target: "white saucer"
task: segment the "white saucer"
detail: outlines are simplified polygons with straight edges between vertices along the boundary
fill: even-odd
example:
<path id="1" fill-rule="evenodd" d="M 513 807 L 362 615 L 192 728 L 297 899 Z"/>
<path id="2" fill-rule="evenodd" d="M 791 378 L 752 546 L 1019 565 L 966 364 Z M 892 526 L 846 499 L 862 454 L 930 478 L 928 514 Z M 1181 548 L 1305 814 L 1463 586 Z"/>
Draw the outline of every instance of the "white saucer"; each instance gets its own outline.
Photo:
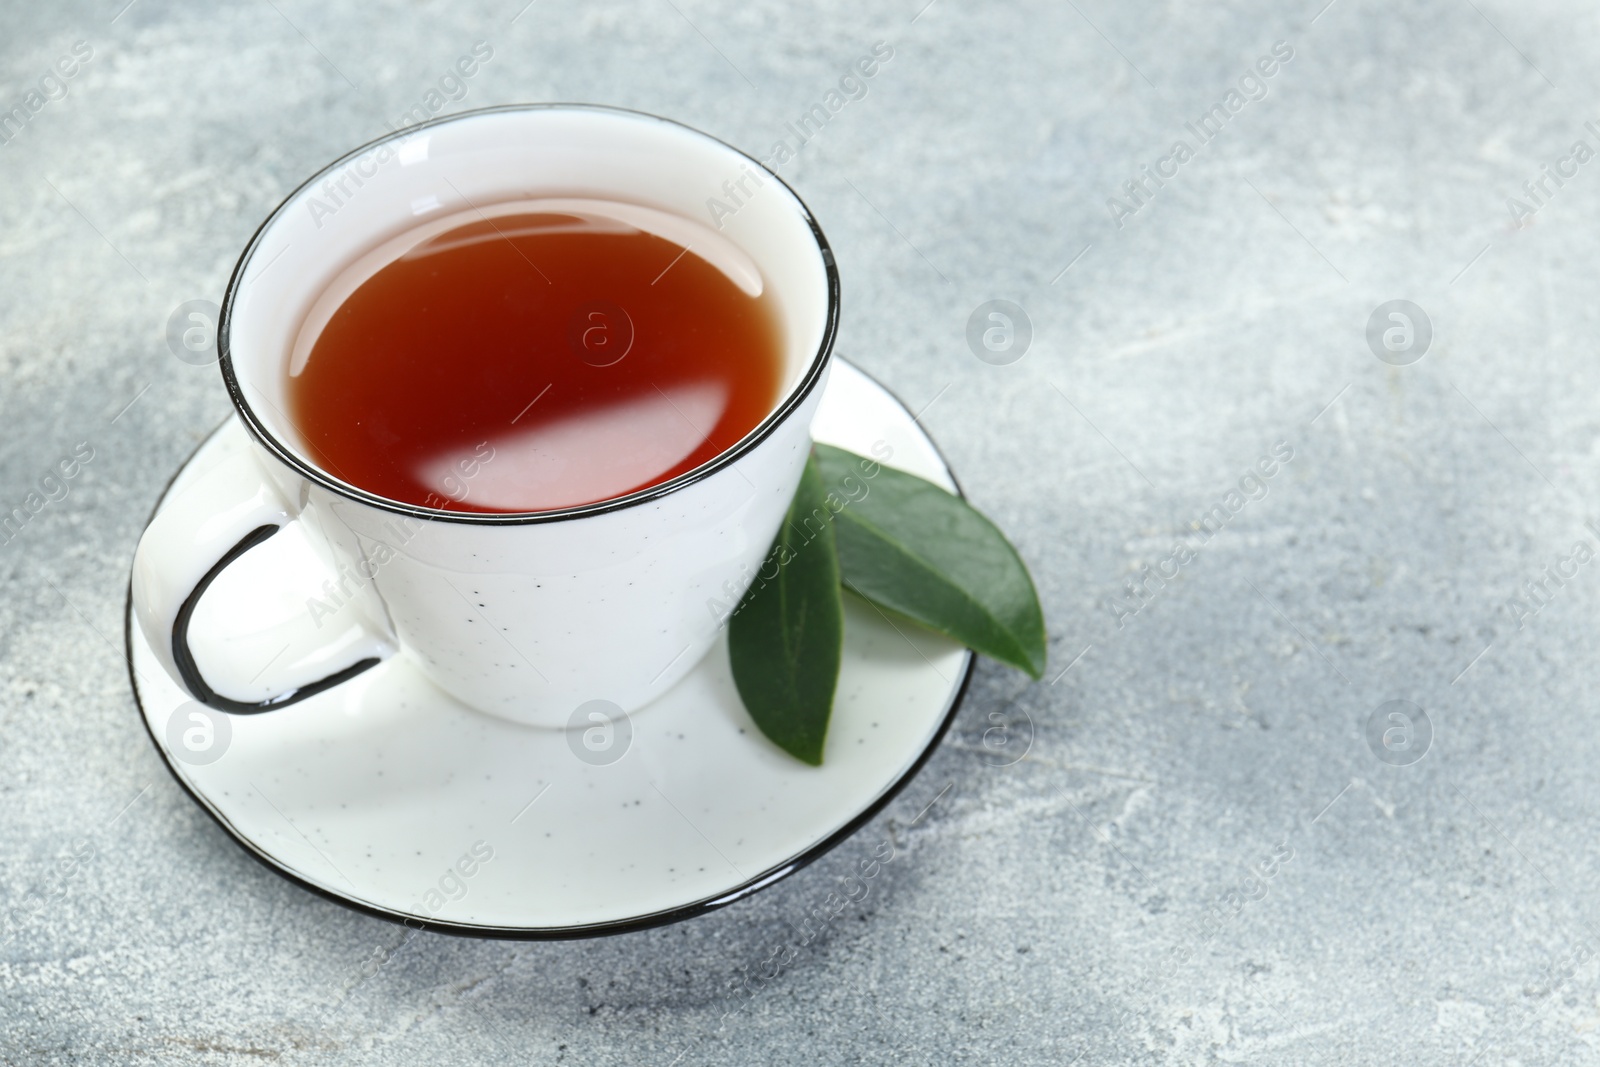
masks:
<path id="1" fill-rule="evenodd" d="M 869 604 L 846 595 L 843 666 L 822 768 L 792 760 L 760 735 L 737 697 L 722 640 L 678 686 L 606 735 L 520 726 L 467 709 L 435 689 L 401 655 L 302 703 L 259 715 L 191 718 L 199 709 L 163 670 L 130 615 L 126 623 L 130 676 L 150 735 L 178 782 L 246 849 L 278 873 L 326 897 L 379 917 L 457 934 L 518 938 L 584 937 L 681 920 L 731 902 L 779 880 L 838 844 L 879 811 L 919 769 L 952 720 L 971 671 L 972 653 L 948 640 L 885 617 Z M 813 430 L 815 439 L 866 453 L 880 440 L 894 449 L 888 464 L 957 488 L 935 446 L 900 402 L 860 371 L 837 358 Z M 255 634 L 272 629 L 271 610 L 229 601 L 220 581 L 204 604 L 211 631 L 240 635 L 207 642 L 209 651 L 266 661 Z M 245 447 L 242 427 L 231 418 L 184 464 L 167 494 L 228 449 Z M 269 568 L 267 581 L 282 581 L 284 562 L 304 557 L 285 531 L 229 569 Z"/>

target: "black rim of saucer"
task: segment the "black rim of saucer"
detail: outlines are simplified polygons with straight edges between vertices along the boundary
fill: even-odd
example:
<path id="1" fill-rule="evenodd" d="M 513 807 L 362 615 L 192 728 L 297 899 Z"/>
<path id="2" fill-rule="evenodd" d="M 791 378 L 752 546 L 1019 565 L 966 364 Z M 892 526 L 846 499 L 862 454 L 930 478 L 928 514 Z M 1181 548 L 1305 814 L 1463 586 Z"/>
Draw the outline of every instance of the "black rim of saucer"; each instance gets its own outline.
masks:
<path id="1" fill-rule="evenodd" d="M 322 168 L 288 194 L 258 227 L 234 268 L 222 301 L 216 335 L 219 367 L 230 398 L 248 432 L 275 457 L 309 481 L 343 497 L 385 511 L 417 519 L 489 526 L 529 525 L 601 514 L 647 503 L 701 481 L 744 457 L 794 414 L 821 382 L 834 348 L 840 317 L 840 283 L 834 255 L 813 213 L 797 193 L 776 172 L 734 146 L 687 124 L 638 110 L 589 103 L 542 103 L 502 105 L 456 112 L 397 130 L 358 146 Z M 433 127 L 493 114 L 552 110 L 587 111 L 654 121 L 669 125 L 716 144 L 769 175 L 793 200 L 816 242 L 825 271 L 827 294 L 826 320 L 821 341 L 801 380 L 766 418 L 730 448 L 680 476 L 626 495 L 586 505 L 535 512 L 493 513 L 463 512 L 423 507 L 383 497 L 346 482 L 306 462 L 267 427 L 248 402 L 233 367 L 230 341 L 233 307 L 244 277 L 267 230 L 303 191 L 381 145 L 397 142 Z"/>
<path id="2" fill-rule="evenodd" d="M 515 927 L 454 923 L 392 911 L 338 893 L 310 881 L 263 850 L 219 813 L 185 781 L 157 736 L 145 710 L 133 661 L 132 641 L 134 628 L 131 575 L 125 605 L 124 648 L 129 680 L 140 719 L 151 742 L 175 782 L 239 846 L 268 870 L 313 894 L 351 910 L 415 930 L 482 939 L 530 941 L 576 940 L 630 933 L 680 922 L 713 912 L 752 895 L 796 873 L 852 837 L 889 805 L 924 767 L 947 734 L 965 700 L 975 670 L 976 654 L 967 648 L 964 670 L 941 720 L 912 764 L 863 810 L 832 833 L 795 856 L 716 896 L 631 918 L 575 926 Z M 144 526 L 149 527 L 178 477 L 209 442 L 228 424 L 225 419 L 184 460 L 164 486 Z M 917 430 L 931 446 L 962 499 L 967 498 L 938 443 L 917 423 Z M 850 364 L 910 415 L 914 414 L 902 399 L 869 373 Z"/>

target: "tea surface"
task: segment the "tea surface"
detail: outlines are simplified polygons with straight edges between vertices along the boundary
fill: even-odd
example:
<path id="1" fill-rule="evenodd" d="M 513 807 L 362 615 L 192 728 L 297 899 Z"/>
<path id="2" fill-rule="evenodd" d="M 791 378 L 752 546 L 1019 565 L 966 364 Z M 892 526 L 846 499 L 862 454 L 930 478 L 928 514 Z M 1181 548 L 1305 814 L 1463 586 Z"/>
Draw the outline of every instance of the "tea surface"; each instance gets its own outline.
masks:
<path id="1" fill-rule="evenodd" d="M 784 372 L 778 312 L 758 276 L 732 274 L 696 251 L 692 232 L 683 244 L 597 211 L 561 210 L 479 217 L 425 240 L 360 283 L 334 311 L 289 379 L 289 413 L 310 456 L 337 477 L 379 496 L 423 506 L 482 512 L 540 511 L 608 500 L 669 480 L 728 450 L 772 411 Z"/>

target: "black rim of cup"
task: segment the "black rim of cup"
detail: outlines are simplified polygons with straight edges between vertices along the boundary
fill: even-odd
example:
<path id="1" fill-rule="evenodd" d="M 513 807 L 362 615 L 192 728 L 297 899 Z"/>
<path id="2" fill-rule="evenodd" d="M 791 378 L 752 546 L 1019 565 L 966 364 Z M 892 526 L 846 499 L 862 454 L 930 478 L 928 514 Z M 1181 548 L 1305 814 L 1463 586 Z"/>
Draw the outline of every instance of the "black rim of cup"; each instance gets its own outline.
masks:
<path id="1" fill-rule="evenodd" d="M 280 461 L 313 483 L 346 498 L 392 513 L 420 519 L 479 525 L 519 525 L 549 522 L 608 513 L 659 499 L 713 475 L 753 450 L 802 406 L 821 381 L 835 344 L 840 312 L 840 284 L 833 253 L 813 213 L 797 193 L 773 171 L 739 149 L 684 123 L 636 110 L 584 103 L 506 104 L 453 113 L 400 129 L 361 145 L 328 164 L 291 191 L 256 230 L 233 271 L 222 303 L 217 332 L 218 363 L 232 403 L 251 435 Z M 758 425 L 733 446 L 690 471 L 645 489 L 592 504 L 533 512 L 465 512 L 423 507 L 384 497 L 338 479 L 306 461 L 280 440 L 255 412 L 246 399 L 232 363 L 230 339 L 233 308 L 246 271 L 269 228 L 302 192 L 378 146 L 407 138 L 428 128 L 496 113 L 544 111 L 550 110 L 589 111 L 647 119 L 667 124 L 718 144 L 767 173 L 793 200 L 814 237 L 825 271 L 827 286 L 826 320 L 822 339 L 799 384 Z"/>

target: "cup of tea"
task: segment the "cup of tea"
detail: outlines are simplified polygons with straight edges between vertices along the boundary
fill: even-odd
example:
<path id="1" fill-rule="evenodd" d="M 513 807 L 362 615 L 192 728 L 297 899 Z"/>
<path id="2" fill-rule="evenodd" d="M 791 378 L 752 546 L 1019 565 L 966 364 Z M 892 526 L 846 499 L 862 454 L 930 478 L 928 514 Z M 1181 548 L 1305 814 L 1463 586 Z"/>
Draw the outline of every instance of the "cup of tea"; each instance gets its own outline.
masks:
<path id="1" fill-rule="evenodd" d="M 759 570 L 800 478 L 836 335 L 840 291 L 832 254 L 811 212 L 773 172 L 715 138 L 659 117 L 595 105 L 524 105 L 469 111 L 394 133 L 341 157 L 292 193 L 257 231 L 232 273 L 216 337 L 223 380 L 249 443 L 175 492 L 144 533 L 135 556 L 131 600 L 139 626 L 171 674 L 199 703 L 235 713 L 269 712 L 341 684 L 390 656 L 405 656 L 434 684 L 468 707 L 525 724 L 564 727 L 577 707 L 598 699 L 635 711 L 668 689 L 710 650 L 726 612 Z M 201 597 L 226 569 L 253 566 L 250 549 L 296 525 L 319 560 L 311 597 L 295 646 L 312 650 L 250 679 L 219 655 L 197 656 L 188 631 Z M 319 646 L 324 611 L 347 622 Z M 228 615 L 251 619 L 251 603 L 227 602 Z M 222 583 L 210 596 L 234 595 L 248 583 Z"/>

